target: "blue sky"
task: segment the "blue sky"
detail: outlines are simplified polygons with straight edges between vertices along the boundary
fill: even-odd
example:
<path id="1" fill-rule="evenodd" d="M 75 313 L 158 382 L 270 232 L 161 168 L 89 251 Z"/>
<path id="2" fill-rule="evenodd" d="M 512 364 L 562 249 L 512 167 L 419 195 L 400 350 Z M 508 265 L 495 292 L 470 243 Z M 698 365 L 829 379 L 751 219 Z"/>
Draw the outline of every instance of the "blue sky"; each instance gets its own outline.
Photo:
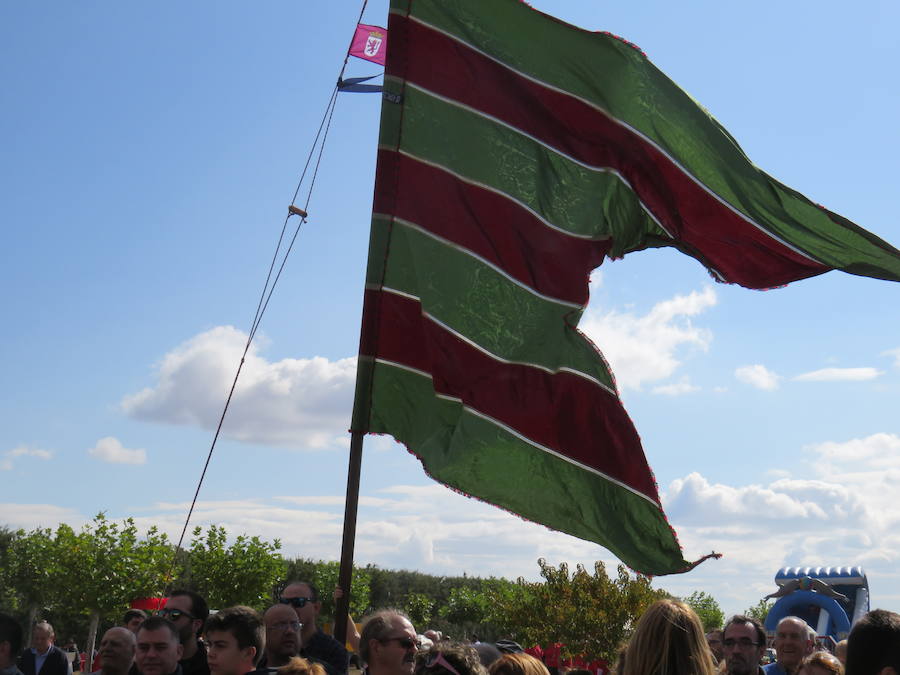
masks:
<path id="1" fill-rule="evenodd" d="M 357 2 L 316 2 L 0 4 L 3 151 L 0 157 L 4 244 L 5 329 L 0 337 L 7 402 L 0 410 L 0 522 L 26 527 L 82 522 L 100 510 L 178 534 L 246 333 L 281 223 L 360 10 Z M 610 360 L 688 558 L 719 549 L 726 558 L 656 584 L 680 595 L 699 589 L 713 593 L 727 611 L 741 611 L 774 589 L 773 576 L 782 565 L 863 565 L 869 573 L 873 605 L 900 609 L 900 512 L 892 498 L 900 471 L 900 287 L 835 272 L 766 293 L 715 284 L 697 262 L 669 251 L 649 251 L 601 267 L 593 277 L 591 303 L 582 324 Z M 587 28 L 614 32 L 639 45 L 656 64 L 724 123 L 758 167 L 898 246 L 900 237 L 896 206 L 900 105 L 895 68 L 900 61 L 900 6 L 885 1 L 777 3 L 532 2 L 533 6 Z M 368 233 L 379 104 L 377 96 L 341 95 L 309 215 L 263 324 L 201 494 L 197 521 L 284 541 L 286 554 L 334 559 L 339 553 L 347 435 Z M 366 442 L 357 561 L 448 574 L 536 576 L 538 557 L 573 563 L 612 559 L 602 548 L 518 520 L 431 483 L 400 445 L 378 439 Z M 387 2 L 372 1 L 363 20 L 384 26 Z M 352 60 L 348 75 L 375 74 L 377 66 Z"/>

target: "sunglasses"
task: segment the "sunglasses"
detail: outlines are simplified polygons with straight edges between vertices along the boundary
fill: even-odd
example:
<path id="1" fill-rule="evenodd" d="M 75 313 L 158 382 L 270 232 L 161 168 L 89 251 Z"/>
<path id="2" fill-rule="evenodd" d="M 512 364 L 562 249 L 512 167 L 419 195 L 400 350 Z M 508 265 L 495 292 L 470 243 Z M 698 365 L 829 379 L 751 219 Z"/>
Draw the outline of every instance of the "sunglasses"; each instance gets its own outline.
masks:
<path id="1" fill-rule="evenodd" d="M 193 615 L 185 611 L 178 609 L 169 609 L 165 608 L 156 613 L 160 616 L 171 619 L 172 621 L 176 621 L 183 616 L 185 616 L 191 619 L 196 619 Z"/>
<path id="2" fill-rule="evenodd" d="M 309 602 L 314 602 L 313 598 L 305 597 L 300 597 L 288 598 L 282 597 L 278 599 L 281 604 L 290 605 L 296 608 L 302 608 Z"/>
<path id="3" fill-rule="evenodd" d="M 458 671 L 444 658 L 441 652 L 433 652 L 426 657 L 424 665 L 426 669 L 430 669 L 436 666 L 440 667 L 448 671 L 453 675 L 460 675 Z"/>
<path id="4" fill-rule="evenodd" d="M 408 637 L 395 637 L 380 639 L 379 642 L 396 642 L 403 648 L 407 650 L 414 648 L 418 646 L 416 641 Z"/>

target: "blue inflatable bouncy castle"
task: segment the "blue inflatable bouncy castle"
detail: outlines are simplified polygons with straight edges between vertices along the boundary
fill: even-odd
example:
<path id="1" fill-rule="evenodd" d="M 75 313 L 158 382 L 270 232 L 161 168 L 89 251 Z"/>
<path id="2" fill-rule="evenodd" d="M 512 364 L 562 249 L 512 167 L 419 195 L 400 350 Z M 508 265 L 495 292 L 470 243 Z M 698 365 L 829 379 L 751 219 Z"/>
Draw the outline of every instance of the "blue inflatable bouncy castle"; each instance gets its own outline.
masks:
<path id="1" fill-rule="evenodd" d="M 780 589 L 766 598 L 778 598 L 766 617 L 765 627 L 768 632 L 774 633 L 778 622 L 786 616 L 796 616 L 804 620 L 815 630 L 820 638 L 829 637 L 835 642 L 846 638 L 852 625 L 869 610 L 869 590 L 866 575 L 861 567 L 784 567 L 775 575 L 775 582 Z"/>

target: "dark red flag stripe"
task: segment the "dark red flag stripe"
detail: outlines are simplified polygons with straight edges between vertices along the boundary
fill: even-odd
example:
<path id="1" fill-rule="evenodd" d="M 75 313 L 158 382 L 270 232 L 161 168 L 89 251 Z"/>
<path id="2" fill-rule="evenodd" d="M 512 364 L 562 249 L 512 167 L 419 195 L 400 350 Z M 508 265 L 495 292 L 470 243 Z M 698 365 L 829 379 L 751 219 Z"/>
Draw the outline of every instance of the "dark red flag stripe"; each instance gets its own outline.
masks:
<path id="1" fill-rule="evenodd" d="M 385 291 L 367 290 L 366 308 L 371 312 L 379 302 L 377 321 L 378 333 L 377 354 L 372 343 L 361 344 L 361 354 L 387 360 L 432 374 L 435 392 L 461 399 L 464 404 L 508 426 L 526 438 L 596 470 L 659 503 L 657 489 L 633 424 L 619 400 L 604 389 L 576 375 L 565 372 L 550 374 L 536 367 L 503 363 L 479 350 L 423 315 L 420 302 Z"/>
<path id="2" fill-rule="evenodd" d="M 374 212 L 394 215 L 469 250 L 500 268 L 515 279 L 542 294 L 584 306 L 588 300 L 588 276 L 590 271 L 601 264 L 612 240 L 590 240 L 571 236 L 547 226 L 525 208 L 502 195 L 466 182 L 443 170 L 392 151 L 380 150 L 379 155 L 379 171 L 398 171 L 401 188 L 396 199 L 385 192 L 376 192 Z"/>
<path id="3" fill-rule="evenodd" d="M 520 75 L 453 39 L 414 21 L 393 17 L 406 24 L 409 54 L 428 54 L 428 58 L 403 59 L 407 81 L 499 119 L 585 164 L 614 169 L 627 180 L 642 202 L 687 249 L 699 251 L 700 257 L 729 281 L 753 288 L 766 288 L 822 273 L 830 268 L 794 250 L 746 220 L 719 201 L 655 146 L 576 97 L 549 89 Z"/>

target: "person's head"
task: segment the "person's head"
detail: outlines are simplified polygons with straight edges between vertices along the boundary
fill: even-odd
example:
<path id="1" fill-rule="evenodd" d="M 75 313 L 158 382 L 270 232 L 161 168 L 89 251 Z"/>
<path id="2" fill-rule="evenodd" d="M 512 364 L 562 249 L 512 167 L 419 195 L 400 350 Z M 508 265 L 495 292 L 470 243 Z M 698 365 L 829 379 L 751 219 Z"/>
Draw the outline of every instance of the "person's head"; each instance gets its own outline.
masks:
<path id="1" fill-rule="evenodd" d="M 264 650 L 266 630 L 262 617 L 253 609 L 245 606 L 238 606 L 228 608 L 210 616 L 207 620 L 204 629 L 205 641 L 208 647 L 207 657 L 211 675 L 242 675 L 254 669 Z"/>
<path id="2" fill-rule="evenodd" d="M 847 640 L 843 639 L 835 645 L 834 654 L 846 668 L 847 650 Z"/>
<path id="3" fill-rule="evenodd" d="M 192 590 L 179 589 L 172 592 L 168 597 L 164 608 L 158 613 L 169 620 L 178 628 L 180 640 L 183 645 L 196 639 L 201 633 L 209 612 L 208 606 L 204 598 Z"/>
<path id="4" fill-rule="evenodd" d="M 854 624 L 850 632 L 847 643 L 847 660 L 845 666 L 847 675 L 900 675 L 900 615 L 886 610 L 877 609 L 868 613 Z"/>
<path id="5" fill-rule="evenodd" d="M 141 675 L 169 675 L 175 671 L 183 653 L 183 647 L 180 640 L 180 632 L 176 625 L 162 616 L 153 616 L 147 618 L 142 624 L 138 631 L 136 638 L 136 663 Z"/>
<path id="6" fill-rule="evenodd" d="M 367 664 L 370 675 L 411 675 L 414 671 L 417 648 L 417 635 L 409 619 L 397 610 L 382 610 L 370 616 L 363 625 L 360 640 L 360 655 Z"/>
<path id="7" fill-rule="evenodd" d="M 488 671 L 490 675 L 550 675 L 547 667 L 538 659 L 524 652 L 505 654 L 499 659 L 492 663 Z"/>
<path id="8" fill-rule="evenodd" d="M 722 630 L 714 630 L 706 633 L 705 637 L 710 650 L 715 658 L 717 662 L 722 660 L 723 656 L 722 641 Z"/>
<path id="9" fill-rule="evenodd" d="M 292 657 L 286 665 L 278 669 L 278 675 L 326 675 L 326 670 L 321 664 L 310 661 L 299 656 Z"/>
<path id="10" fill-rule="evenodd" d="M 416 675 L 487 675 L 487 671 L 481 662 L 478 651 L 472 646 L 468 645 L 443 643 L 444 644 L 433 645 L 428 651 L 418 655 L 415 671 Z"/>
<path id="11" fill-rule="evenodd" d="M 55 633 L 53 628 L 47 621 L 43 621 L 36 624 L 32 631 L 32 638 L 31 645 L 39 653 L 43 653 L 47 651 L 53 643 L 55 638 Z"/>
<path id="12" fill-rule="evenodd" d="M 291 581 L 283 590 L 279 598 L 279 603 L 290 605 L 295 610 L 297 618 L 303 625 L 302 633 L 305 642 L 317 631 L 317 618 L 321 608 L 321 603 L 317 589 L 312 583 L 301 581 Z"/>
<path id="13" fill-rule="evenodd" d="M 796 675 L 844 675 L 844 670 L 843 666 L 836 656 L 824 651 L 818 651 L 804 658 L 801 662 Z"/>
<path id="14" fill-rule="evenodd" d="M 99 653 L 102 659 L 102 670 L 105 675 L 125 675 L 129 670 L 134 660 L 136 651 L 136 639 L 135 634 L 125 627 L 115 627 L 106 631 L 99 642 Z"/>
<path id="15" fill-rule="evenodd" d="M 700 620 L 694 611 L 685 603 L 676 600 L 664 599 L 653 603 L 639 619 L 628 645 L 624 675 L 646 675 L 652 673 L 694 673 L 700 675 L 713 675 L 714 671 L 712 655 L 709 650 Z"/>
<path id="16" fill-rule="evenodd" d="M 734 615 L 726 624 L 723 630 L 723 652 L 726 666 L 725 671 L 729 675 L 755 675 L 759 666 L 759 662 L 766 650 L 766 633 L 761 624 L 755 619 L 742 615 Z"/>
<path id="17" fill-rule="evenodd" d="M 6 614 L 0 613 L 0 669 L 6 668 L 14 663 L 22 648 L 23 636 L 23 632 L 19 623 L 11 616 Z"/>
<path id="18" fill-rule="evenodd" d="M 486 668 L 490 666 L 495 661 L 501 657 L 502 653 L 495 644 L 483 642 L 473 645 L 477 652 L 482 665 Z"/>
<path id="19" fill-rule="evenodd" d="M 777 624 L 773 646 L 776 652 L 776 659 L 785 671 L 795 670 L 804 657 L 810 654 L 814 642 L 810 637 L 810 630 L 808 625 L 804 620 L 794 616 L 789 616 L 781 619 Z"/>
<path id="20" fill-rule="evenodd" d="M 137 609 L 130 609 L 123 615 L 122 625 L 136 635 L 138 629 L 143 621 L 147 618 L 147 614 L 143 610 Z"/>
<path id="21" fill-rule="evenodd" d="M 297 656 L 302 645 L 300 636 L 301 624 L 291 605 L 277 604 L 269 608 L 264 614 L 265 634 L 265 652 L 267 656 L 267 666 L 274 667 L 286 665 L 292 657 Z"/>

